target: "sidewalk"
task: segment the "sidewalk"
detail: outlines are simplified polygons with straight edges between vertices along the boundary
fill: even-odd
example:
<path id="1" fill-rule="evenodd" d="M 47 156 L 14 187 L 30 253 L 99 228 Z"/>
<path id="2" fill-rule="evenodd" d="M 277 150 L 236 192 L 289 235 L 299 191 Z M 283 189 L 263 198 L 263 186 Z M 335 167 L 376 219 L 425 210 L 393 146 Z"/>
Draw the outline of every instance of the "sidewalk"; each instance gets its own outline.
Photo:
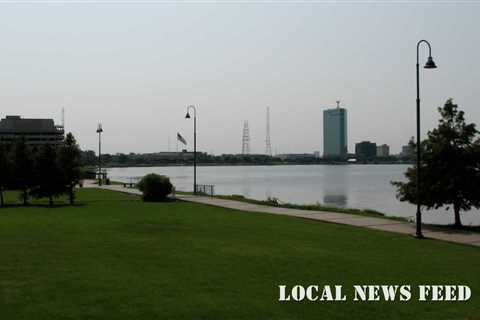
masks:
<path id="1" fill-rule="evenodd" d="M 250 212 L 274 214 L 291 216 L 320 221 L 325 222 L 342 224 L 408 235 L 415 235 L 415 225 L 411 223 L 393 220 L 385 218 L 367 217 L 343 213 L 303 210 L 266 206 L 231 200 L 227 200 L 210 197 L 186 195 L 177 195 L 176 198 L 180 200 L 244 211 Z M 480 233 L 476 232 L 453 230 L 438 230 L 435 227 L 423 226 L 423 233 L 426 238 L 434 239 L 480 247 Z M 142 195 L 138 189 L 126 188 L 120 185 L 104 185 L 99 188 L 131 194 Z M 85 185 L 85 187 L 99 187 L 93 184 L 91 185 Z"/>

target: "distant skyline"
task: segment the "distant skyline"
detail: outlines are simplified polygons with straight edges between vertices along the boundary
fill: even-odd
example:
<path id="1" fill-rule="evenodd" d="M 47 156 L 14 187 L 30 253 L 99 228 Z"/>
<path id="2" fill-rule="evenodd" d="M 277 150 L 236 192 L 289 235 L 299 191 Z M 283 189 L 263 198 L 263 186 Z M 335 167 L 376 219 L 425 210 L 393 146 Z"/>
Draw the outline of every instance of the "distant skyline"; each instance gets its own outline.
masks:
<path id="1" fill-rule="evenodd" d="M 273 153 L 323 152 L 323 110 L 334 107 L 337 99 L 348 111 L 348 152 L 353 153 L 357 142 L 365 140 L 390 145 L 390 153 L 398 153 L 415 133 L 415 76 L 416 42 L 421 39 L 429 39 L 438 70 L 421 70 L 422 137 L 438 123 L 438 108 L 450 97 L 465 111 L 467 122 L 480 123 L 477 86 L 480 82 L 480 68 L 476 63 L 480 54 L 478 39 L 480 5 L 472 2 L 463 4 L 399 3 L 395 4 L 269 3 L 250 3 L 214 3 L 185 4 L 163 3 L 108 3 L 98 4 L 64 3 L 22 4 L 0 3 L 0 82 L 1 116 L 18 115 L 28 118 L 53 118 L 60 124 L 62 107 L 66 114 L 66 130 L 74 133 L 83 149 L 97 150 L 97 122 L 103 123 L 102 151 L 106 153 L 150 152 L 167 151 L 170 140 L 171 151 L 175 150 L 176 132 L 187 138 L 189 151 L 193 145 L 193 122 L 184 118 L 187 105 L 194 104 L 198 109 L 198 150 L 215 153 L 241 153 L 243 122 L 249 121 L 251 153 L 265 153 L 266 107 L 270 106 L 270 134 Z M 422 46 L 420 64 L 426 61 L 428 50 Z"/>

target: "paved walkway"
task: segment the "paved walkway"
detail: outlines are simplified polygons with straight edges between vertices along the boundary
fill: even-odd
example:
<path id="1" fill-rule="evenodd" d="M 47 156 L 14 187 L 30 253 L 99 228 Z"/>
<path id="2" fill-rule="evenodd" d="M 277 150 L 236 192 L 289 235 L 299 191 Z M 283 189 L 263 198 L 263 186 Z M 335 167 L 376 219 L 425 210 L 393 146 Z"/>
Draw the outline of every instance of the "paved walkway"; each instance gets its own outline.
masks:
<path id="1" fill-rule="evenodd" d="M 415 235 L 415 225 L 411 223 L 384 218 L 370 217 L 341 213 L 292 209 L 266 206 L 231 200 L 227 200 L 210 197 L 198 196 L 177 195 L 176 197 L 180 200 L 239 210 L 243 211 L 274 214 L 291 216 L 315 220 L 325 222 L 342 224 L 366 228 L 409 235 Z M 447 230 L 436 227 L 423 226 L 423 233 L 426 238 L 471 245 L 480 247 L 480 233 L 476 232 L 453 230 Z M 111 185 L 107 186 L 101 186 L 102 189 L 140 195 L 141 191 L 131 188 L 125 188 L 120 185 Z M 87 183 L 84 187 L 97 187 L 99 186 Z"/>

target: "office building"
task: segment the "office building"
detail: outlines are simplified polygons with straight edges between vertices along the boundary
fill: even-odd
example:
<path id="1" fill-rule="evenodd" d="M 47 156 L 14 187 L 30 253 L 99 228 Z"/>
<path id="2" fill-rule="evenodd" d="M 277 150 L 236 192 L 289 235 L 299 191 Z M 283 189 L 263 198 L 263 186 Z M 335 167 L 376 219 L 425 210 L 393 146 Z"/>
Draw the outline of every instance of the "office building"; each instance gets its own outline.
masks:
<path id="1" fill-rule="evenodd" d="M 403 147 L 402 145 L 400 156 L 402 158 L 409 158 L 413 156 L 413 151 L 410 145 L 404 145 Z"/>
<path id="2" fill-rule="evenodd" d="M 389 155 L 389 146 L 387 144 L 383 144 L 379 146 L 377 146 L 377 150 L 376 155 L 378 157 L 388 157 Z"/>
<path id="3" fill-rule="evenodd" d="M 355 154 L 358 159 L 372 159 L 376 157 L 377 153 L 377 147 L 376 143 L 373 143 L 369 141 L 363 141 L 361 142 L 356 144 L 355 147 Z"/>
<path id="4" fill-rule="evenodd" d="M 324 110 L 323 115 L 323 136 L 324 148 L 323 157 L 327 158 L 346 159 L 348 150 L 347 149 L 347 109 L 339 107 L 339 103 L 337 100 L 337 108 Z"/>
<path id="5" fill-rule="evenodd" d="M 5 118 L 0 120 L 0 142 L 4 142 L 8 143 L 24 137 L 27 143 L 31 145 L 46 144 L 61 144 L 64 140 L 64 127 L 55 125 L 53 119 L 25 119 L 18 116 L 6 116 Z"/>

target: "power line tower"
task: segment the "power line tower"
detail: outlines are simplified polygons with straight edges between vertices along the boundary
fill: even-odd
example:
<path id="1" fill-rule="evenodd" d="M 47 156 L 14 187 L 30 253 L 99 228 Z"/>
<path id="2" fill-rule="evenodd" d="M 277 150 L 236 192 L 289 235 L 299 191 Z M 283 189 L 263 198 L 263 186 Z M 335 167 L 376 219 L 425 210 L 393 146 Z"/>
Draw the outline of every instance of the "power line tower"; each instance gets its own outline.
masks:
<path id="1" fill-rule="evenodd" d="M 62 120 L 61 118 L 62 123 L 62 127 L 65 128 L 65 109 L 66 108 L 62 107 Z"/>
<path id="2" fill-rule="evenodd" d="M 266 155 L 272 156 L 272 152 L 270 134 L 270 109 L 268 106 L 266 109 L 266 138 L 265 143 L 266 141 L 266 147 L 265 151 Z"/>
<path id="3" fill-rule="evenodd" d="M 250 141 L 249 128 L 248 121 L 244 121 L 243 131 L 242 142 L 242 154 L 250 154 L 250 144 L 249 146 Z"/>
<path id="4" fill-rule="evenodd" d="M 59 129 L 63 130 L 63 134 L 65 138 L 66 131 L 65 126 L 65 109 L 66 108 L 62 107 L 61 112 L 61 123 L 60 125 L 56 125 L 56 128 Z"/>

